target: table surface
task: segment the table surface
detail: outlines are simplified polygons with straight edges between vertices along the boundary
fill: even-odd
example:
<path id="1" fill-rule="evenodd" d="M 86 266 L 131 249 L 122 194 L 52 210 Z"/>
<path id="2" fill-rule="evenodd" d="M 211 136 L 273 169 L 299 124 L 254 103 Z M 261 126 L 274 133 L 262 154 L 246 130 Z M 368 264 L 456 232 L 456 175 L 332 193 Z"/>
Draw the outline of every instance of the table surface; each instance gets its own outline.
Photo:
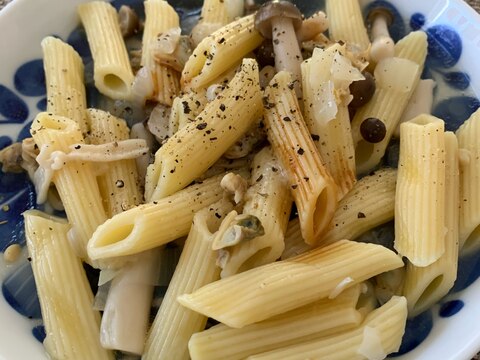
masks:
<path id="1" fill-rule="evenodd" d="M 480 0 L 465 0 L 468 4 L 474 8 L 477 12 L 480 12 Z M 13 0 L 0 0 L 0 10 L 7 4 Z M 479 353 L 471 360 L 480 360 L 480 353 Z"/>

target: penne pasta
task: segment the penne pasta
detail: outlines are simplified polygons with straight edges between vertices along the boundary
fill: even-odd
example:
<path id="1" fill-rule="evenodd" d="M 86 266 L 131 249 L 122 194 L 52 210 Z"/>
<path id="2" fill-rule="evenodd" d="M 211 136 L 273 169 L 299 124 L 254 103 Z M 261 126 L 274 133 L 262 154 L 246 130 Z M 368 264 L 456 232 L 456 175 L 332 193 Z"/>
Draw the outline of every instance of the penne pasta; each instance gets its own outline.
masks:
<path id="1" fill-rule="evenodd" d="M 268 137 L 274 152 L 284 167 L 298 211 L 303 238 L 307 244 L 312 245 L 316 243 L 322 234 L 327 230 L 337 205 L 337 187 L 329 173 L 322 163 L 319 153 L 310 135 L 303 119 L 295 93 L 292 87 L 289 73 L 282 71 L 274 77 L 265 91 L 266 101 L 264 114 Z"/>
<path id="2" fill-rule="evenodd" d="M 255 324 L 248 325 L 240 329 L 230 328 L 222 323 L 207 330 L 194 334 L 188 344 L 190 355 L 193 360 L 221 360 L 225 359 L 234 360 L 244 359 L 250 355 L 261 353 L 314 339 L 321 338 L 359 326 L 363 319 L 361 314 L 355 307 L 360 294 L 360 284 L 346 290 L 334 299 L 323 299 Z"/>
<path id="3" fill-rule="evenodd" d="M 422 30 L 411 33 L 399 41 L 395 46 L 395 57 L 384 59 L 377 64 L 374 73 L 376 88 L 375 92 L 371 100 L 357 111 L 352 121 L 352 133 L 355 146 L 357 174 L 366 174 L 378 165 L 382 157 L 394 131 L 420 79 L 427 52 L 427 36 Z M 368 127 L 361 133 L 362 124 L 369 119 L 379 120 L 385 128 L 385 135 L 380 141 L 374 140 L 368 141 Z"/>
<path id="4" fill-rule="evenodd" d="M 398 350 L 400 346 L 405 329 L 407 314 L 407 300 L 403 297 L 395 296 L 384 305 L 368 314 L 362 325 L 356 329 L 322 339 L 310 341 L 248 357 L 249 360 L 265 360 L 269 359 L 273 360 L 280 359 L 284 360 L 301 358 L 304 359 L 319 359 L 340 360 L 349 359 L 353 360 L 372 359 L 383 359 L 389 354 Z"/>
<path id="5" fill-rule="evenodd" d="M 67 236 L 70 226 L 63 219 L 52 217 L 36 210 L 29 210 L 24 213 L 26 238 L 38 295 L 40 303 L 46 336 L 44 343 L 45 349 L 50 357 L 56 359 L 115 359 L 110 351 L 103 349 L 100 343 L 100 313 L 92 309 L 93 295 L 80 259 L 76 257 L 69 244 Z"/>
<path id="6" fill-rule="evenodd" d="M 86 3 L 80 4 L 77 9 L 82 23 L 85 29 L 94 62 L 94 79 L 96 88 L 103 94 L 113 99 L 128 99 L 131 95 L 131 87 L 134 77 L 130 64 L 126 47 L 121 34 L 116 10 L 110 3 L 99 1 L 94 1 Z"/>
<path id="7" fill-rule="evenodd" d="M 337 41 L 343 41 L 355 45 L 361 50 L 367 50 L 371 44 L 364 23 L 359 1 L 357 0 L 326 0 L 326 13 L 328 14 L 329 24 L 329 34 L 332 40 Z"/>
<path id="8" fill-rule="evenodd" d="M 377 171 L 371 175 L 366 176 L 359 180 L 354 187 L 339 203 L 332 220 L 333 225 L 321 240 L 320 243 L 324 245 L 343 239 L 355 239 L 367 231 L 387 222 L 393 219 L 395 206 L 395 194 L 397 178 L 397 170 L 389 168 L 385 168 Z"/>
<path id="9" fill-rule="evenodd" d="M 135 159 L 127 159 L 111 162 L 105 164 L 105 172 L 97 178 L 101 195 L 105 203 L 106 213 L 109 218 L 116 214 L 138 205 L 142 202 L 143 197 L 140 191 L 139 182 Z M 101 144 L 130 139 L 129 135 L 130 131 L 125 121 L 118 118 L 104 111 L 95 109 L 88 109 L 87 112 L 91 130 L 89 136 L 91 144 Z"/>
<path id="10" fill-rule="evenodd" d="M 59 39 L 50 36 L 43 39 L 41 44 L 42 48 L 45 77 L 45 82 L 47 93 L 47 112 L 57 115 L 69 118 L 76 122 L 84 136 L 88 133 L 89 129 L 86 113 L 86 95 L 84 83 L 84 66 L 81 58 L 77 52 L 68 44 Z"/>
<path id="11" fill-rule="evenodd" d="M 263 38 L 254 27 L 254 15 L 250 15 L 232 22 L 216 31 L 201 41 L 195 49 L 186 64 L 182 73 L 182 83 L 183 87 L 194 88 L 204 87 L 236 64 L 242 61 L 242 58 L 261 44 Z"/>
<path id="12" fill-rule="evenodd" d="M 410 262 L 416 266 L 423 267 L 427 266 L 438 260 L 445 250 L 445 148 L 444 121 L 429 115 L 421 115 L 401 125 L 400 148 L 400 156 L 398 169 L 398 180 L 395 199 L 395 249 L 402 255 L 408 258 Z"/>
<path id="13" fill-rule="evenodd" d="M 159 199 L 172 194 L 184 187 L 204 172 L 219 159 L 224 152 L 261 116 L 262 107 L 258 76 L 258 68 L 256 62 L 251 59 L 245 59 L 241 69 L 232 80 L 226 89 L 207 105 L 193 123 L 189 123 L 171 137 L 155 154 L 155 163 L 150 165 L 147 172 L 145 198 L 150 201 Z"/>
<path id="14" fill-rule="evenodd" d="M 318 48 L 314 49 L 312 57 L 302 63 L 302 75 L 305 122 L 327 168 L 338 187 L 339 199 L 343 197 L 354 185 L 356 181 L 355 152 L 351 130 L 350 119 L 348 107 L 351 97 L 349 89 L 350 82 L 365 79 L 360 71 L 351 65 L 350 61 L 342 55 L 342 48 L 338 46 L 332 46 L 325 50 Z"/>
<path id="15" fill-rule="evenodd" d="M 477 110 L 457 131 L 456 135 L 458 139 L 460 162 L 460 207 L 459 230 L 459 241 L 462 251 L 471 253 L 480 247 L 480 243 L 478 235 L 480 228 L 480 192 L 477 187 L 480 181 L 480 145 L 478 141 L 480 134 L 480 111 Z"/>
<path id="16" fill-rule="evenodd" d="M 84 161 L 70 161 L 63 164 L 59 170 L 52 170 L 52 164 L 48 163 L 51 160 L 39 155 L 37 161 L 44 172 L 53 172 L 52 178 L 64 207 L 69 221 L 72 227 L 69 233 L 69 240 L 75 252 L 81 259 L 89 261 L 86 249 L 87 242 L 97 227 L 107 219 L 98 185 L 96 181 L 96 175 L 92 164 Z M 69 146 L 85 143 L 78 124 L 69 119 L 44 113 L 39 113 L 33 122 L 31 128 L 32 137 L 39 148 L 52 156 L 54 152 L 69 152 Z M 60 155 L 57 159 L 61 161 Z"/>
<path id="17" fill-rule="evenodd" d="M 142 41 L 142 54 L 141 65 L 145 67 L 151 72 L 154 88 L 151 98 L 165 105 L 171 106 L 174 99 L 180 90 L 180 74 L 172 68 L 160 64 L 155 61 L 155 44 L 161 34 L 166 32 L 173 28 L 179 28 L 180 24 L 178 15 L 171 5 L 166 1 L 162 0 L 149 0 L 144 2 L 145 12 L 145 23 Z"/>
<path id="18" fill-rule="evenodd" d="M 146 348 L 143 359 L 189 359 L 187 344 L 189 338 L 196 332 L 203 330 L 207 321 L 206 317 L 182 306 L 176 300 L 177 296 L 187 292 L 191 292 L 219 278 L 219 270 L 216 266 L 216 254 L 211 248 L 213 234 L 218 228 L 221 220 L 233 206 L 228 201 L 222 200 L 201 210 L 195 214 L 190 232 L 186 241 L 179 261 L 167 291 L 150 330 L 146 344 Z"/>
<path id="19" fill-rule="evenodd" d="M 222 267 L 221 278 L 226 277 L 278 260 L 284 248 L 284 235 L 286 230 L 292 202 L 287 183 L 280 171 L 280 167 L 270 148 L 264 148 L 254 158 L 252 164 L 252 173 L 250 181 L 250 186 L 245 194 L 243 212 L 243 216 L 254 217 L 259 220 L 264 230 L 264 234 L 250 239 L 246 239 L 233 246 L 221 249 L 228 253 L 226 262 Z M 227 232 L 218 232 L 216 238 L 226 236 Z M 230 230 L 237 226 L 232 224 L 227 228 Z"/>
<path id="20" fill-rule="evenodd" d="M 180 237 L 187 235 L 195 212 L 221 199 L 224 191 L 220 188 L 220 182 L 223 175 L 218 175 L 191 186 L 170 196 L 154 202 L 138 206 L 116 215 L 98 227 L 88 243 L 88 254 L 93 259 L 108 258 L 133 254 L 157 247 Z"/>
<path id="21" fill-rule="evenodd" d="M 215 319 L 233 328 L 241 328 L 247 325 L 261 321 L 320 299 L 330 297 L 334 297 L 347 288 L 385 271 L 391 270 L 403 266 L 403 262 L 396 254 L 382 246 L 348 241 L 344 239 L 326 247 L 316 249 L 293 258 L 269 264 L 214 282 L 203 287 L 190 294 L 185 294 L 177 298 L 182 305 Z"/>
<path id="22" fill-rule="evenodd" d="M 403 293 L 408 302 L 409 317 L 413 317 L 421 313 L 426 310 L 448 293 L 453 286 L 457 275 L 458 251 L 459 198 L 459 178 L 458 155 L 458 143 L 455 135 L 451 132 L 445 132 L 445 225 L 446 229 L 445 240 L 445 251 L 439 259 L 427 267 L 418 267 L 408 263 L 406 269 L 405 281 Z"/>

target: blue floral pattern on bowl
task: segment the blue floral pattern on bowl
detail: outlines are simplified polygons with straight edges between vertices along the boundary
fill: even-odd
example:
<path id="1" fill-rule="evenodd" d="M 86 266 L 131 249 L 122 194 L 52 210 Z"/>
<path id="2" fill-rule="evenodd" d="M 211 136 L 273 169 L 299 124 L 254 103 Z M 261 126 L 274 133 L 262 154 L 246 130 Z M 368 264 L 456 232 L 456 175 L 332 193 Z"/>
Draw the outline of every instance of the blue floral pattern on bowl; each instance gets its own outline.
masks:
<path id="1" fill-rule="evenodd" d="M 480 107 L 480 102 L 469 89 L 471 84 L 470 74 L 455 68 L 463 53 L 462 38 L 452 26 L 440 24 L 429 25 L 424 14 L 418 12 L 411 15 L 407 24 L 393 5 L 388 1 L 378 0 L 369 3 L 364 10 L 368 12 L 371 7 L 380 5 L 389 8 L 394 15 L 394 21 L 390 29 L 392 36 L 396 41 L 405 35 L 409 26 L 411 30 L 424 30 L 428 36 L 428 57 L 422 78 L 433 78 L 440 87 L 449 87 L 455 91 L 455 96 L 442 97 L 436 96 L 433 114 L 444 119 L 448 130 L 454 131 L 475 111 Z M 4 124 L 17 124 L 22 126 L 16 138 L 5 135 L 0 135 L 0 149 L 28 137 L 31 120 L 35 113 L 46 109 L 46 93 L 42 59 L 33 59 L 19 66 L 14 75 L 14 90 L 0 83 L 0 126 Z M 11 244 L 25 245 L 22 212 L 35 206 L 35 191 L 25 174 L 6 174 L 0 171 L 0 251 L 3 252 Z M 10 305 L 21 314 L 32 319 L 42 319 L 31 267 L 28 261 L 15 268 L 2 282 L 2 294 Z M 405 335 L 400 350 L 393 357 L 409 352 L 427 338 L 433 326 L 432 310 L 429 310 L 408 321 Z M 477 254 L 459 260 L 458 278 L 451 293 L 458 292 L 473 283 L 480 275 L 480 261 Z M 66 39 L 80 54 L 88 70 L 92 63 L 92 58 L 84 30 L 78 26 Z M 191 9 L 180 1 L 177 10 L 181 17 L 183 27 L 189 29 L 199 15 L 198 5 Z M 440 317 L 451 317 L 463 309 L 465 303 L 460 299 L 453 299 L 442 303 L 438 311 Z M 143 19 L 143 0 L 115 0 L 111 3 L 118 9 L 123 4 L 133 7 Z M 398 161 L 398 144 L 393 143 L 388 149 L 386 159 L 388 165 L 395 166 Z M 32 326 L 32 335 L 41 342 L 45 339 L 45 328 L 36 321 Z M 87 90 L 90 104 L 98 102 L 99 93 L 87 81 Z M 38 98 L 34 109 L 29 109 L 25 98 Z M 379 237 L 392 235 L 392 231 L 381 229 Z M 311 13 L 310 8 L 319 4 L 301 6 L 306 13 Z M 391 239 L 380 239 L 380 241 L 394 241 Z M 383 227 L 392 227 L 390 223 Z"/>

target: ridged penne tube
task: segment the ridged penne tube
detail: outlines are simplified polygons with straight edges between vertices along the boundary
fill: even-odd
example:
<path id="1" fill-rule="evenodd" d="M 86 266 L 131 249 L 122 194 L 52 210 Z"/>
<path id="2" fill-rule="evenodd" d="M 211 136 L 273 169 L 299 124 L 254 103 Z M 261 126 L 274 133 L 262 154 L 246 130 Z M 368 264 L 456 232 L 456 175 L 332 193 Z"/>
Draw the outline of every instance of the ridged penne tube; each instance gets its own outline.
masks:
<path id="1" fill-rule="evenodd" d="M 364 22 L 362 13 L 359 2 L 358 0 L 326 0 L 326 13 L 328 14 L 329 24 L 329 34 L 332 40 L 337 41 L 343 41 L 357 46 L 361 50 L 365 50 L 370 46 L 370 42 Z"/>
<path id="2" fill-rule="evenodd" d="M 480 184 L 480 110 L 478 110 L 455 132 L 458 140 L 460 159 L 460 207 L 459 230 L 459 237 L 460 249 L 469 252 L 473 252 L 480 247 L 480 193 L 478 184 Z"/>
<path id="3" fill-rule="evenodd" d="M 355 307 L 360 293 L 360 284 L 346 290 L 334 299 L 323 299 L 255 324 L 248 325 L 240 329 L 230 328 L 222 323 L 207 330 L 194 334 L 189 342 L 190 357 L 194 360 L 221 360 L 225 359 L 234 360 L 244 359 L 250 355 L 264 352 L 302 342 L 327 336 L 356 327 L 361 323 L 363 317 Z"/>
<path id="4" fill-rule="evenodd" d="M 222 200 L 196 213 L 193 223 L 174 274 L 168 288 L 154 322 L 150 330 L 143 359 L 179 359 L 189 360 L 187 344 L 190 337 L 195 333 L 204 329 L 207 319 L 206 317 L 182 306 L 176 301 L 176 297 L 186 292 L 191 292 L 219 278 L 219 269 L 216 265 L 216 252 L 211 249 L 213 234 L 220 226 L 220 220 L 232 209 L 232 205 L 226 200 Z"/>
<path id="5" fill-rule="evenodd" d="M 86 248 L 89 239 L 97 227 L 107 219 L 98 185 L 96 181 L 96 175 L 92 163 L 79 161 L 69 161 L 60 169 L 55 171 L 52 178 L 64 206 L 69 221 L 72 226 L 70 231 L 69 238 L 76 254 L 84 260 L 88 260 Z M 52 152 L 56 151 L 69 152 L 69 146 L 75 144 L 82 144 L 84 140 L 79 127 L 74 121 L 63 117 L 51 115 L 47 113 L 39 113 L 33 122 L 31 128 L 31 133 L 35 142 L 40 149 L 45 148 Z M 37 157 L 41 168 L 43 162 Z"/>
<path id="6" fill-rule="evenodd" d="M 409 318 L 415 316 L 429 308 L 447 294 L 449 290 L 453 287 L 457 274 L 458 252 L 459 197 L 459 181 L 458 146 L 457 139 L 452 132 L 445 132 L 445 225 L 446 229 L 445 240 L 445 252 L 439 259 L 432 264 L 426 267 L 417 267 L 408 262 L 406 273 L 403 295 L 408 299 Z"/>
<path id="7" fill-rule="evenodd" d="M 165 197 L 181 189 L 203 173 L 220 158 L 222 154 L 244 134 L 261 115 L 262 109 L 262 103 L 258 77 L 258 67 L 254 59 L 245 59 L 240 70 L 231 81 L 226 89 L 207 105 L 193 123 L 189 123 L 171 137 L 155 154 L 155 161 L 147 170 L 145 198 L 150 201 Z"/>
<path id="8" fill-rule="evenodd" d="M 234 246 L 222 249 L 229 252 L 227 263 L 222 268 L 221 277 L 227 277 L 277 260 L 282 254 L 284 247 L 284 236 L 288 222 L 292 201 L 287 182 L 281 172 L 281 168 L 270 147 L 266 147 L 254 157 L 252 164 L 252 173 L 248 190 L 245 195 L 242 214 L 256 217 L 261 223 L 264 229 L 264 234 L 249 240 L 245 240 Z"/>
<path id="9" fill-rule="evenodd" d="M 301 233 L 300 223 L 298 218 L 295 218 L 288 223 L 287 229 L 285 235 L 285 248 L 281 256 L 281 259 L 284 260 L 301 254 L 309 250 L 311 250 L 311 246 L 305 243 Z"/>
<path id="10" fill-rule="evenodd" d="M 113 99 L 129 99 L 131 92 L 131 85 L 134 78 L 125 44 L 122 37 L 120 30 L 117 13 L 114 7 L 109 3 L 101 1 L 94 1 L 78 5 L 77 9 L 82 23 L 85 29 L 94 62 L 94 79 L 96 88 L 103 94 Z"/>
<path id="11" fill-rule="evenodd" d="M 199 289 L 192 293 L 179 296 L 178 300 L 182 305 L 215 319 L 231 327 L 238 328 L 267 319 L 271 317 L 294 309 L 320 299 L 339 294 L 343 290 L 385 271 L 403 266 L 401 259 L 393 252 L 382 246 L 371 244 L 359 243 L 343 240 L 323 248 L 319 248 L 293 258 L 269 264 L 214 282 Z"/>
<path id="12" fill-rule="evenodd" d="M 261 44 L 263 38 L 260 34 L 254 27 L 254 15 L 250 15 L 239 19 L 219 29 L 209 36 L 203 39 L 195 49 L 185 65 L 182 75 L 182 82 L 184 87 L 198 88 L 206 85 L 240 61 L 247 54 Z"/>
<path id="13" fill-rule="evenodd" d="M 30 210 L 24 213 L 26 238 L 42 313 L 46 336 L 44 343 L 47 352 L 52 359 L 114 359 L 113 355 L 110 351 L 103 349 L 100 343 L 100 313 L 92 309 L 93 295 L 80 259 L 76 257 L 69 244 L 67 236 L 70 226 L 62 219 L 53 217 L 36 210 Z"/>
<path id="14" fill-rule="evenodd" d="M 268 137 L 275 154 L 285 168 L 293 197 L 297 206 L 303 238 L 309 244 L 315 244 L 323 233 L 327 230 L 337 205 L 337 187 L 331 176 L 322 163 L 322 160 L 302 117 L 297 98 L 292 86 L 289 72 L 281 71 L 274 77 L 265 91 L 266 101 L 264 114 Z"/>
<path id="15" fill-rule="evenodd" d="M 84 66 L 81 58 L 73 47 L 59 39 L 50 36 L 43 39 L 41 43 L 43 55 L 43 60 L 45 75 L 45 79 L 47 94 L 47 111 L 52 114 L 66 117 L 71 119 L 77 123 L 84 137 L 88 132 L 89 128 L 85 111 L 86 109 L 86 95 L 84 83 Z"/>
<path id="16" fill-rule="evenodd" d="M 302 343 L 260 354 L 248 357 L 249 360 L 275 360 L 280 359 L 284 360 L 303 359 L 353 360 L 374 359 L 383 359 L 389 354 L 398 350 L 400 346 L 405 329 L 407 317 L 407 300 L 403 297 L 394 296 L 393 298 L 381 307 L 372 311 L 359 328 L 321 339 L 309 341 Z"/>
<path id="17" fill-rule="evenodd" d="M 412 264 L 421 267 L 427 266 L 438 260 L 445 250 L 445 147 L 444 122 L 436 117 L 424 114 L 402 124 L 400 130 L 400 154 L 398 170 L 398 177 L 395 202 L 395 249 L 403 256 L 407 257 Z"/>
<path id="18" fill-rule="evenodd" d="M 180 74 L 172 68 L 159 64 L 155 61 L 154 54 L 154 45 L 159 35 L 173 28 L 177 28 L 180 26 L 178 14 L 165 0 L 149 0 L 144 2 L 145 12 L 145 23 L 142 41 L 142 54 L 141 65 L 146 66 L 151 73 L 153 78 L 154 90 L 152 98 L 165 105 L 171 106 L 174 99 L 180 90 Z"/>
<path id="19" fill-rule="evenodd" d="M 354 185 L 356 181 L 355 150 L 353 143 L 348 106 L 351 97 L 348 87 L 352 81 L 357 81 L 364 78 L 358 69 L 354 68 L 350 63 L 348 59 L 342 56 L 342 48 L 338 46 L 333 46 L 325 50 L 315 49 L 311 58 L 303 62 L 301 66 L 302 72 L 302 81 L 305 122 L 325 164 L 325 165 L 338 187 L 339 199 L 343 197 Z M 324 104 L 331 101 L 330 107 Z"/>
<path id="20" fill-rule="evenodd" d="M 349 239 L 353 240 L 367 231 L 377 226 L 385 223 L 393 219 L 395 206 L 395 196 L 397 176 L 397 170 L 390 168 L 385 168 L 377 171 L 371 175 L 366 176 L 359 180 L 351 191 L 340 201 L 333 217 L 331 228 L 320 241 L 321 245 L 328 244 L 343 239 Z"/>
<path id="21" fill-rule="evenodd" d="M 138 253 L 159 246 L 183 236 L 187 235 L 195 212 L 221 199 L 223 191 L 220 187 L 220 182 L 223 175 L 219 175 L 206 180 L 201 183 L 192 185 L 183 190 L 161 200 L 135 207 L 116 215 L 98 227 L 88 244 L 88 252 L 90 257 L 94 259 L 108 258 Z"/>
<path id="22" fill-rule="evenodd" d="M 411 33 L 399 41 L 395 46 L 395 57 L 382 60 L 377 65 L 374 72 L 376 83 L 376 90 L 371 100 L 357 111 L 352 121 L 352 133 L 355 146 L 357 174 L 366 174 L 379 163 L 385 152 L 386 148 L 406 106 L 418 83 L 421 75 L 427 52 L 427 37 L 424 31 L 417 31 Z M 375 118 L 382 121 L 386 129 L 385 137 L 380 142 L 372 143 L 363 138 L 360 129 L 363 122 L 369 118 Z"/>
<path id="23" fill-rule="evenodd" d="M 144 198 L 140 192 L 136 163 L 134 159 L 126 159 L 104 164 L 106 168 L 105 172 L 98 177 L 99 188 L 104 202 L 107 214 L 109 218 L 116 214 L 126 210 L 141 203 Z M 129 139 L 129 129 L 125 121 L 114 116 L 107 112 L 96 109 L 88 109 L 87 111 L 91 130 L 89 136 L 91 144 L 101 144 Z"/>

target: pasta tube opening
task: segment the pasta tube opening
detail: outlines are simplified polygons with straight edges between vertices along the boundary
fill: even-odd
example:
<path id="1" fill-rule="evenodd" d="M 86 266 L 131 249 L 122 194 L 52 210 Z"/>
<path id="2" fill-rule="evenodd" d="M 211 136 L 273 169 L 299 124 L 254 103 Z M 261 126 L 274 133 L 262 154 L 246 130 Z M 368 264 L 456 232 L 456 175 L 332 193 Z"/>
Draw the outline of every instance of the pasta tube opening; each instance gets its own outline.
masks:
<path id="1" fill-rule="evenodd" d="M 129 84 L 123 79 L 116 75 L 111 73 L 108 73 L 103 76 L 103 82 L 104 86 L 108 88 L 112 91 L 116 93 L 121 93 L 128 92 L 129 90 Z"/>
<path id="2" fill-rule="evenodd" d="M 44 130 L 59 131 L 65 132 L 66 131 L 77 131 L 77 124 L 72 121 L 63 121 L 68 119 L 64 118 L 50 116 L 50 114 L 44 113 L 38 116 L 36 121 L 32 125 L 32 131 Z"/>
<path id="3" fill-rule="evenodd" d="M 413 306 L 413 312 L 416 313 L 416 309 L 424 307 L 424 303 L 428 301 L 429 303 L 433 293 L 437 291 L 437 290 L 442 284 L 444 276 L 441 274 L 432 280 L 425 289 L 422 294 L 418 299 Z"/>

